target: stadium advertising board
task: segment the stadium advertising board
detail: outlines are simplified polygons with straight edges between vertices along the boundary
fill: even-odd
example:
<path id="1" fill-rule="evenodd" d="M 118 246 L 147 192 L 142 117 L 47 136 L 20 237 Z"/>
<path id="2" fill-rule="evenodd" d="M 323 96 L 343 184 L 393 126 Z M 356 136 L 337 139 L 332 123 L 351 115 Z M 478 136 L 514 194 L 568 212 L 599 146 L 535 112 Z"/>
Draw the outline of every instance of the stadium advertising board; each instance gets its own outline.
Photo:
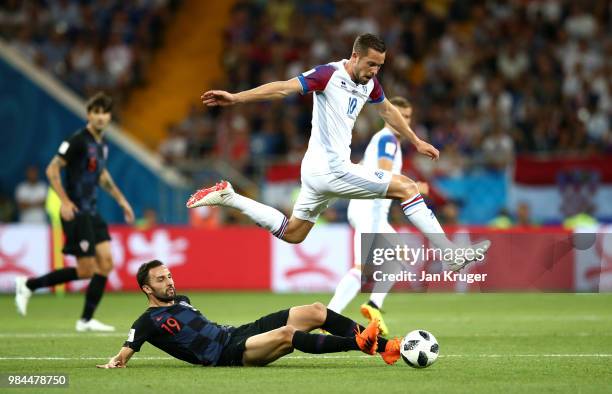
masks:
<path id="1" fill-rule="evenodd" d="M 168 265 L 184 290 L 272 290 L 276 292 L 330 292 L 353 264 L 353 232 L 347 225 L 322 225 L 316 227 L 303 244 L 294 245 L 278 240 L 262 229 L 254 227 L 231 227 L 213 230 L 206 230 L 177 226 L 158 227 L 143 231 L 124 226 L 111 226 L 112 251 L 115 268 L 109 277 L 108 289 L 112 291 L 138 290 L 135 274 L 139 265 L 153 259 L 159 259 Z M 450 228 L 448 235 L 454 242 L 468 244 L 486 237 L 494 243 L 483 261 L 470 265 L 457 280 L 445 280 L 443 276 L 437 278 L 441 265 L 420 259 L 407 267 L 414 280 L 403 280 L 395 284 L 393 291 L 564 291 L 597 292 L 612 291 L 612 226 L 573 233 L 559 228 L 540 228 L 506 231 L 472 227 Z M 15 275 L 33 276 L 43 274 L 53 268 L 50 228 L 38 225 L 0 225 L 0 292 L 12 292 Z M 408 228 L 399 228 L 401 243 L 416 250 L 428 245 L 424 237 Z M 81 291 L 87 286 L 88 281 L 74 281 L 67 286 L 68 291 Z M 75 264 L 74 257 L 65 257 L 64 262 L 68 267 Z M 373 284 L 363 282 L 368 291 Z"/>

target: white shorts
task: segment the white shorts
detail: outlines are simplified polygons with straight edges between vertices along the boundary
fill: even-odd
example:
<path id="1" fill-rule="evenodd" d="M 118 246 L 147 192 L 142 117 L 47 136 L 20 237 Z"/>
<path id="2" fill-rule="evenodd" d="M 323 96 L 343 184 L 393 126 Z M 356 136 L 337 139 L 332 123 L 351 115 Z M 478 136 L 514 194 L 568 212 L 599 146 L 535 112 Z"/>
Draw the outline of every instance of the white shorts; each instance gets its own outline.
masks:
<path id="1" fill-rule="evenodd" d="M 358 199 L 376 199 L 385 197 L 392 177 L 392 172 L 379 169 L 370 169 L 358 164 L 351 163 L 346 166 L 343 171 L 326 174 L 316 175 L 302 173 L 301 180 L 301 189 L 293 210 L 293 216 L 299 219 L 315 222 L 320 214 L 327 208 L 331 199 L 335 198 Z"/>

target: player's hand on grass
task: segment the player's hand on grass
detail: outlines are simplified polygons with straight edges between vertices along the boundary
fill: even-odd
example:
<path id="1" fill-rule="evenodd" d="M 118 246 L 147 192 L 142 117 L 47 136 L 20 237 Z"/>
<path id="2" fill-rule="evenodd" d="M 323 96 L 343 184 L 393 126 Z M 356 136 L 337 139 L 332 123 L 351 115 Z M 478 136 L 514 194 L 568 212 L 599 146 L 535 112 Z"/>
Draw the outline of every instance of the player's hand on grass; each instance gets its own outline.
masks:
<path id="1" fill-rule="evenodd" d="M 121 364 L 120 360 L 118 360 L 114 357 L 110 359 L 108 363 L 104 364 L 96 365 L 97 368 L 105 369 L 120 368 L 126 368 L 126 364 Z"/>
<path id="2" fill-rule="evenodd" d="M 417 151 L 420 153 L 429 157 L 433 160 L 435 160 L 439 158 L 439 151 L 433 146 L 425 141 L 419 140 L 418 142 L 414 144 Z"/>
<path id="3" fill-rule="evenodd" d="M 60 209 L 60 214 L 62 218 L 66 221 L 70 221 L 74 219 L 74 217 L 75 213 L 79 211 L 76 205 L 70 200 L 64 200 L 66 201 L 62 201 Z"/>
<path id="4" fill-rule="evenodd" d="M 202 94 L 201 99 L 204 105 L 209 106 L 226 106 L 236 104 L 238 101 L 235 95 L 226 91 L 218 90 L 212 90 L 206 92 Z"/>

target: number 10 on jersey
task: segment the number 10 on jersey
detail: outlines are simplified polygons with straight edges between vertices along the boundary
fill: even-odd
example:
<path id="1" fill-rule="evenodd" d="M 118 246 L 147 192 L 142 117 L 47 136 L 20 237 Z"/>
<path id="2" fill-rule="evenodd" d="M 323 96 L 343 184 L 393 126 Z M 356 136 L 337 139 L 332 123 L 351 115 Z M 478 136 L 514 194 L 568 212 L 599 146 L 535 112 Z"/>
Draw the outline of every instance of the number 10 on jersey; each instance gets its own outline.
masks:
<path id="1" fill-rule="evenodd" d="M 349 97 L 348 104 L 347 115 L 354 116 L 354 114 L 357 104 L 357 98 L 355 97 Z"/>

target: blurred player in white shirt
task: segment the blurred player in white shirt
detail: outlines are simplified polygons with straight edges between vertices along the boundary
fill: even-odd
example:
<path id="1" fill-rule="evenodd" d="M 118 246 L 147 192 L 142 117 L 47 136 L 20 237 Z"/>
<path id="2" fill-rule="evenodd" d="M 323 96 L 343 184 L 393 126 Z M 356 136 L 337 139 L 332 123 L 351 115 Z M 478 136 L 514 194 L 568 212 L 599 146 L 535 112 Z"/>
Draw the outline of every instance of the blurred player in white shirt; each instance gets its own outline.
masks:
<path id="1" fill-rule="evenodd" d="M 245 91 L 233 94 L 225 91 L 216 90 L 205 92 L 202 96 L 203 103 L 208 106 L 226 106 L 249 102 L 279 99 L 295 93 L 306 94 L 314 91 L 313 104 L 312 129 L 307 151 L 301 165 L 301 189 L 290 220 L 278 210 L 245 197 L 235 192 L 229 182 L 223 181 L 214 186 L 199 190 L 191 196 L 186 205 L 190 208 L 206 205 L 220 205 L 237 209 L 278 238 L 290 243 L 301 243 L 312 228 L 321 212 L 325 210 L 332 198 L 363 199 L 376 199 L 387 198 L 399 200 L 406 216 L 436 247 L 443 249 L 457 248 L 445 235 L 442 228 L 420 195 L 417 183 L 405 176 L 386 170 L 368 168 L 350 161 L 350 147 L 353 126 L 360 111 L 366 103 L 373 103 L 386 123 L 410 141 L 418 152 L 436 160 L 439 156 L 439 150 L 419 138 L 406 122 L 397 108 L 386 99 L 382 87 L 376 77 L 385 60 L 386 46 L 380 38 L 371 34 L 362 34 L 355 40 L 350 58 L 318 66 L 288 81 L 276 81 Z M 447 261 L 451 270 L 460 270 L 472 261 L 460 259 Z M 486 252 L 490 243 L 486 241 L 481 245 L 471 245 Z"/>
<path id="2" fill-rule="evenodd" d="M 360 200 L 352 199 L 348 207 L 348 221 L 354 229 L 354 251 L 355 265 L 340 281 L 330 302 L 328 308 L 340 313 L 357 294 L 361 285 L 361 233 L 395 233 L 394 228 L 389 224 L 388 215 L 392 200 L 388 199 Z M 395 131 L 388 123 L 385 127 L 373 135 L 367 147 L 361 164 L 370 169 L 380 169 L 389 171 L 393 174 L 401 174 L 403 160 L 400 142 L 401 134 Z M 393 284 L 387 284 L 384 292 L 372 292 L 368 303 L 361 305 L 360 309 L 362 314 L 370 320 L 379 319 L 381 335 L 388 335 L 388 330 L 380 312 L 385 297 Z M 401 97 L 395 97 L 389 100 L 400 112 L 409 125 L 413 110 L 409 102 Z M 428 187 L 426 183 L 417 182 L 420 192 L 426 195 Z"/>

